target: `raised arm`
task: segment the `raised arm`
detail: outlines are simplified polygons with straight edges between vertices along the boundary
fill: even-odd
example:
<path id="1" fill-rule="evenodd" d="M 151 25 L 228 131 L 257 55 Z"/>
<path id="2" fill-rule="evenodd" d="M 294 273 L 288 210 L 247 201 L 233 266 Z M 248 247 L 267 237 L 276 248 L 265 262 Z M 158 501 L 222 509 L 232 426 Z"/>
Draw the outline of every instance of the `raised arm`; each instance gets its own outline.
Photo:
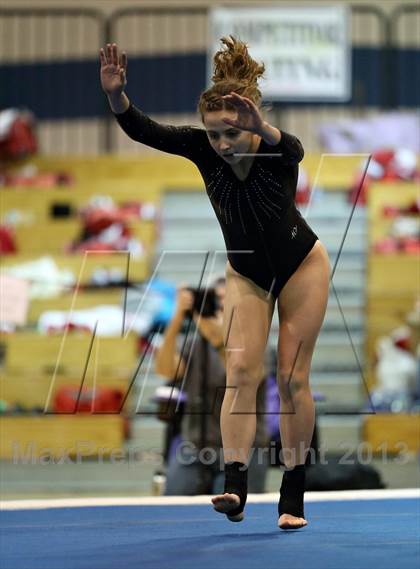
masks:
<path id="1" fill-rule="evenodd" d="M 127 84 L 127 54 L 123 52 L 119 55 L 117 44 L 107 44 L 106 48 L 100 50 L 101 69 L 100 74 L 102 87 L 108 98 L 109 103 L 117 121 L 126 134 L 134 140 L 156 149 L 188 158 L 197 163 L 205 145 L 209 144 L 204 130 L 189 126 L 174 126 L 161 124 L 153 120 L 130 102 L 124 91 Z"/>
<path id="2" fill-rule="evenodd" d="M 127 69 L 127 54 L 123 51 L 119 57 L 117 45 L 115 44 L 107 44 L 106 49 L 100 48 L 100 61 L 101 65 L 100 72 L 101 85 L 108 98 L 111 109 L 114 113 L 123 113 L 130 107 L 130 102 L 127 96 L 124 92 L 125 87 L 127 83 L 126 75 Z"/>
<path id="3" fill-rule="evenodd" d="M 177 337 L 180 332 L 187 311 L 192 309 L 194 300 L 192 292 L 184 288 L 177 290 L 176 306 L 175 313 L 165 330 L 162 343 L 155 355 L 155 372 L 169 379 L 182 379 L 185 371 L 185 361 L 180 355 L 177 350 Z"/>

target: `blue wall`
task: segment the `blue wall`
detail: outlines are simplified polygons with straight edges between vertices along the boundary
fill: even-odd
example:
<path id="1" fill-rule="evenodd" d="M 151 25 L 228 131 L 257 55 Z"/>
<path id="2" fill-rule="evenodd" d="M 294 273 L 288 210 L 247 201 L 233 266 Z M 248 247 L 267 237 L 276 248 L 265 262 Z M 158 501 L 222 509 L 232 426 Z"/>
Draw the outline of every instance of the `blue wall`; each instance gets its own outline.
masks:
<path id="1" fill-rule="evenodd" d="M 0 108 L 24 106 L 32 110 L 39 119 L 74 119 L 102 117 L 109 113 L 107 102 L 99 84 L 99 62 L 95 60 L 72 61 L 65 62 L 6 64 L 0 65 L 1 84 L 0 89 Z M 200 92 L 205 88 L 206 53 L 130 58 L 127 92 L 132 100 L 147 113 L 175 113 L 179 112 L 194 113 Z M 420 59 L 418 50 L 396 50 L 389 54 L 388 64 L 383 64 L 384 51 L 375 48 L 353 48 L 353 97 L 347 106 L 381 107 L 385 105 L 415 107 L 420 104 Z M 280 106 L 289 104 L 285 100 Z"/>

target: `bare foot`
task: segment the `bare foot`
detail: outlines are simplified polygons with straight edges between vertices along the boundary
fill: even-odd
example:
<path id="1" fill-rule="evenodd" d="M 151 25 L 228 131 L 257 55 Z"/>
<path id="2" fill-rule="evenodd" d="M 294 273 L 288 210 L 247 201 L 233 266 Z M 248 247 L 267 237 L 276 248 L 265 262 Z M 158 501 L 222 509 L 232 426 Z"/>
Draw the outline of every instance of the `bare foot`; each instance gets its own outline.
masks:
<path id="1" fill-rule="evenodd" d="M 308 522 L 304 518 L 298 517 L 288 514 L 282 514 L 278 521 L 278 527 L 285 530 L 290 529 L 298 529 L 306 526 Z"/>
<path id="2" fill-rule="evenodd" d="M 232 516 L 229 515 L 229 512 L 236 509 L 240 504 L 240 499 L 238 495 L 234 494 L 225 493 L 222 495 L 218 495 L 212 498 L 211 500 L 215 510 L 218 512 L 226 514 L 230 521 L 242 521 L 244 517 L 243 511 L 239 514 Z"/>

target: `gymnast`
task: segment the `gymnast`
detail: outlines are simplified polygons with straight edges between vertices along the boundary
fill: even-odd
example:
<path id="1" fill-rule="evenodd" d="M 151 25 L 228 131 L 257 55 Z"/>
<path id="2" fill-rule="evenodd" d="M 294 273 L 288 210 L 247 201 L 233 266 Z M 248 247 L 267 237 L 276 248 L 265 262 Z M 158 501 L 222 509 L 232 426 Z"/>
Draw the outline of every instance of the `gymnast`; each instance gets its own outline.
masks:
<path id="1" fill-rule="evenodd" d="M 309 381 L 310 367 L 315 345 L 325 314 L 328 299 L 330 266 L 326 249 L 299 213 L 294 202 L 299 166 L 304 154 L 302 146 L 296 137 L 269 124 L 264 118 L 258 81 L 265 71 L 264 64 L 256 62 L 250 55 L 246 44 L 231 36 L 221 38 L 222 46 L 214 56 L 213 85 L 199 95 L 198 110 L 204 128 L 164 125 L 152 120 L 132 103 L 124 92 L 127 81 L 127 54 L 119 51 L 115 42 L 100 50 L 101 83 L 117 121 L 127 135 L 136 141 L 162 151 L 187 158 L 197 166 L 203 178 L 207 193 L 222 230 L 227 250 L 224 337 L 226 369 L 226 389 L 221 412 L 221 427 L 225 468 L 224 493 L 212 498 L 213 508 L 234 522 L 243 520 L 247 494 L 247 466 L 256 431 L 256 391 L 264 376 L 263 360 L 276 301 L 279 318 L 278 361 L 277 377 L 281 403 L 279 420 L 285 469 L 280 489 L 278 526 L 282 529 L 296 529 L 308 525 L 304 515 L 305 461 L 314 429 L 315 415 Z"/>

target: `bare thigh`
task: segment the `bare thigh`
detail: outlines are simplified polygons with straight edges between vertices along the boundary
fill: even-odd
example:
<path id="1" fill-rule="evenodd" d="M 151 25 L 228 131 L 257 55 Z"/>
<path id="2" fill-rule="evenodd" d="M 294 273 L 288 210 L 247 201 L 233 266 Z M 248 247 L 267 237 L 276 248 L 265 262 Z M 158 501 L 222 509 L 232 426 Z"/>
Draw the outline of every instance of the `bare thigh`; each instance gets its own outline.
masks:
<path id="1" fill-rule="evenodd" d="M 311 361 L 316 341 L 325 315 L 328 299 L 329 288 L 330 266 L 327 252 L 321 242 L 317 241 L 313 248 L 286 284 L 280 293 L 278 300 L 278 309 L 280 324 L 280 330 L 278 348 L 278 364 L 280 373 L 289 377 L 292 373 L 303 377 L 309 375 Z"/>
<path id="2" fill-rule="evenodd" d="M 226 269 L 226 293 L 224 311 L 224 334 L 226 350 L 227 385 L 232 381 L 231 372 L 233 368 L 240 368 L 249 372 L 253 376 L 262 379 L 264 356 L 274 308 L 274 300 L 267 292 L 245 277 L 234 270 L 228 261 Z"/>

